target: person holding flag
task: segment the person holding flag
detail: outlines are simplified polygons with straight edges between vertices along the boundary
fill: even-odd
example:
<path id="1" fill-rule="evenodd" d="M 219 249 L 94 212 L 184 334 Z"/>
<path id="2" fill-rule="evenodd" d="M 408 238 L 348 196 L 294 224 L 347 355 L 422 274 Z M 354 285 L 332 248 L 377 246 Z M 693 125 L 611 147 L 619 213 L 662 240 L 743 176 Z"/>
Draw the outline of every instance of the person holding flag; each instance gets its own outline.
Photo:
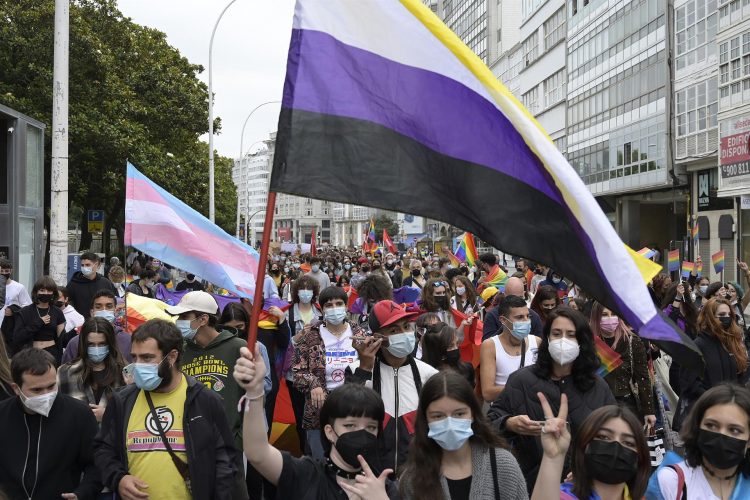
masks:
<path id="1" fill-rule="evenodd" d="M 479 256 L 478 265 L 485 274 L 485 276 L 478 281 L 477 290 L 480 294 L 484 288 L 492 286 L 498 288 L 498 290 L 503 291 L 508 278 L 507 274 L 500 268 L 497 256 L 491 253 L 484 253 Z"/>

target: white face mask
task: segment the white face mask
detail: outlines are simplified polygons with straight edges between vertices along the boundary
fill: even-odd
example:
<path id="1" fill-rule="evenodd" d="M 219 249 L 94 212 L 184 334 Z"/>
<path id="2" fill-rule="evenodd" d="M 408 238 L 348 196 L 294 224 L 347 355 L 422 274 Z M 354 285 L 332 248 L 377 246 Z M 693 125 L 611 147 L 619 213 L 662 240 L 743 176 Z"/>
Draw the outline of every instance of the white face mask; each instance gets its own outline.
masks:
<path id="1" fill-rule="evenodd" d="M 554 361 L 561 365 L 566 365 L 575 361 L 579 355 L 580 349 L 578 343 L 574 340 L 566 338 L 551 340 L 548 347 L 550 355 Z"/>
<path id="2" fill-rule="evenodd" d="M 36 413 L 47 417 L 56 398 L 58 392 L 57 390 L 41 395 L 29 397 L 26 396 L 20 391 L 20 398 L 23 404 L 30 410 Z"/>

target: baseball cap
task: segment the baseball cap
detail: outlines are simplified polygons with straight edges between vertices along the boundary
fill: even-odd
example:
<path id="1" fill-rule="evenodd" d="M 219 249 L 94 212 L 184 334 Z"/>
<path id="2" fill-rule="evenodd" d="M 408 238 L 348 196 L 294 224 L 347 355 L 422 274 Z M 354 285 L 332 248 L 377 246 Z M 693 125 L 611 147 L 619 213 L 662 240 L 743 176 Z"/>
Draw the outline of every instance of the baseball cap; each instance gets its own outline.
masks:
<path id="1" fill-rule="evenodd" d="M 407 311 L 404 306 L 389 300 L 384 300 L 376 303 L 373 307 L 368 320 L 369 326 L 372 332 L 377 332 L 384 327 L 388 326 L 402 319 L 414 320 L 419 315 L 420 311 Z"/>
<path id="2" fill-rule="evenodd" d="M 186 293 L 177 305 L 167 307 L 166 310 L 170 315 L 178 315 L 187 312 L 194 311 L 212 314 L 217 314 L 219 309 L 216 301 L 209 293 L 202 291 L 194 291 Z"/>
<path id="3" fill-rule="evenodd" d="M 481 292 L 480 296 L 484 302 L 485 302 L 496 295 L 498 293 L 498 289 L 495 287 L 488 287 Z"/>

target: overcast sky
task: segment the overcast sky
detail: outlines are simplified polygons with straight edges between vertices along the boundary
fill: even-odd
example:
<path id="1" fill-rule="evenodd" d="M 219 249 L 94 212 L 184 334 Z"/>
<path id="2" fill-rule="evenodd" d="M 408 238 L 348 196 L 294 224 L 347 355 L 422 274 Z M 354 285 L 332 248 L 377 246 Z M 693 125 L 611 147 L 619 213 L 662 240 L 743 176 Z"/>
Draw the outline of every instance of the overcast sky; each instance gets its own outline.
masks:
<path id="1" fill-rule="evenodd" d="M 225 13 L 216 32 L 213 49 L 213 69 L 214 115 L 222 119 L 222 132 L 214 137 L 214 147 L 222 155 L 234 158 L 239 157 L 240 137 L 243 123 L 252 109 L 259 104 L 268 101 L 281 100 L 293 14 L 294 0 L 236 0 Z M 218 16 L 230 0 L 119 0 L 118 5 L 123 14 L 139 24 L 155 28 L 166 33 L 168 42 L 192 63 L 204 65 L 205 71 L 198 77 L 208 84 L 208 52 L 211 32 Z M 252 143 L 268 138 L 268 134 L 276 129 L 280 104 L 272 104 L 263 107 L 253 114 L 246 127 L 243 149 L 257 150 L 260 145 Z"/>

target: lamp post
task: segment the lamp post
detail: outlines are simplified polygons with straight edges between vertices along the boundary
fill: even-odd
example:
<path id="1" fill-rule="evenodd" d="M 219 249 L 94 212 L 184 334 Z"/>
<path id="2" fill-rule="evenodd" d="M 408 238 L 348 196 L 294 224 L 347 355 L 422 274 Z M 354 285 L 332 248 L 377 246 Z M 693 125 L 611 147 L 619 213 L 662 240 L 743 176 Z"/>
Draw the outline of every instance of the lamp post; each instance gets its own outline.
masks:
<path id="1" fill-rule="evenodd" d="M 224 8 L 217 19 L 212 31 L 209 47 L 209 59 L 208 70 L 209 76 L 208 89 L 209 97 L 208 112 L 209 116 L 208 120 L 209 126 L 209 218 L 211 222 L 215 222 L 215 190 L 214 167 L 213 130 L 213 100 L 212 77 L 212 52 L 214 37 L 220 21 L 227 10 L 236 0 L 231 0 Z"/>
<path id="2" fill-rule="evenodd" d="M 254 217 L 254 216 L 258 214 L 266 211 L 265 207 L 262 209 L 258 210 L 251 214 L 246 222 L 246 229 L 245 233 L 246 239 L 249 232 L 250 227 L 250 223 Z M 254 234 L 254 228 L 253 231 L 253 236 L 250 241 L 249 245 L 253 246 Z"/>

